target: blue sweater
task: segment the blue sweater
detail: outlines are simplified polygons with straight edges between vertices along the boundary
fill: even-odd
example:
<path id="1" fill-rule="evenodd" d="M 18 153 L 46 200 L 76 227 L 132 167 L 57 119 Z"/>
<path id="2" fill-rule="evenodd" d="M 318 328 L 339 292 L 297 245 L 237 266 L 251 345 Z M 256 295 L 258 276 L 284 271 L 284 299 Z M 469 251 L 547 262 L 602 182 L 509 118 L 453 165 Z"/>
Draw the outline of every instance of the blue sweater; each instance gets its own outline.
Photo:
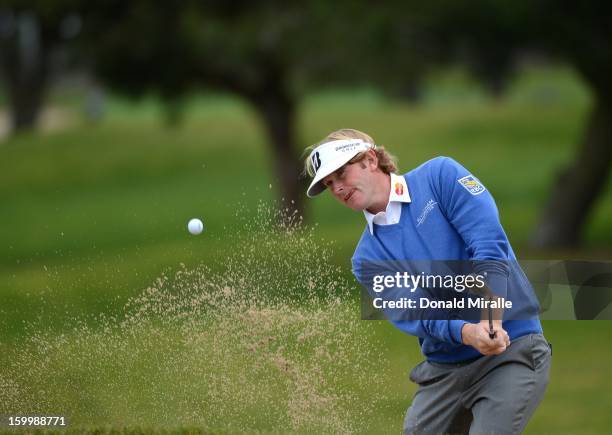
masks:
<path id="1" fill-rule="evenodd" d="M 497 209 L 492 197 L 486 188 L 462 166 L 450 158 L 438 156 L 404 175 L 412 202 L 402 204 L 400 223 L 391 225 L 374 225 L 374 234 L 366 226 L 352 259 L 353 272 L 357 279 L 372 294 L 372 277 L 367 265 L 373 262 L 392 262 L 398 260 L 416 261 L 429 260 L 461 260 L 474 262 L 474 272 L 486 276 L 486 284 L 494 293 L 518 304 L 512 311 L 504 313 L 503 327 L 508 333 L 511 340 L 530 333 L 542 333 L 542 328 L 538 316 L 539 307 L 532 288 L 518 263 L 505 233 L 500 223 Z M 423 353 L 427 359 L 436 362 L 459 362 L 477 357 L 481 354 L 470 346 L 462 345 L 461 330 L 466 321 L 450 316 L 444 320 L 427 318 L 404 320 L 388 318 L 399 329 L 411 335 L 417 336 Z"/>

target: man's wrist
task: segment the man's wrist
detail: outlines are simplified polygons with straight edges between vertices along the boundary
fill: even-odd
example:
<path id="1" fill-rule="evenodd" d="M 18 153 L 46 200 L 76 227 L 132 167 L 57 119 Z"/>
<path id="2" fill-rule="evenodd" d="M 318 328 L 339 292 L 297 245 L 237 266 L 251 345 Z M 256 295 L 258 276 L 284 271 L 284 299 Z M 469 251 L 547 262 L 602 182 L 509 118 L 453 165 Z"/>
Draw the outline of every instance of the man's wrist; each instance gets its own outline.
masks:
<path id="1" fill-rule="evenodd" d="M 461 329 L 461 340 L 464 345 L 470 345 L 471 341 L 472 331 L 475 325 L 470 323 L 466 322 Z"/>
<path id="2" fill-rule="evenodd" d="M 459 344 L 463 344 L 462 333 L 463 326 L 468 322 L 464 321 L 466 320 L 454 319 L 449 321 L 449 331 L 452 342 Z"/>

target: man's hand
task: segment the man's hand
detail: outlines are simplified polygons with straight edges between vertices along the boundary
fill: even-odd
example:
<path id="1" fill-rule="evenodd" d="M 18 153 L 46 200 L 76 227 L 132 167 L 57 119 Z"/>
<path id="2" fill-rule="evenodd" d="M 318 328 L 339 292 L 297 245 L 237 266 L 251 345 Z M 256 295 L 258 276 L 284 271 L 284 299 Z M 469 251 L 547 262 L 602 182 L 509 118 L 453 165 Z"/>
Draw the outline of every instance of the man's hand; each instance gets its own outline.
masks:
<path id="1" fill-rule="evenodd" d="M 502 354 L 510 343 L 508 334 L 502 327 L 500 321 L 494 321 L 493 325 L 496 332 L 496 337 L 492 339 L 489 336 L 489 322 L 483 320 L 476 324 L 466 323 L 463 327 L 461 332 L 462 336 L 462 342 L 473 347 L 483 355 L 493 355 Z"/>

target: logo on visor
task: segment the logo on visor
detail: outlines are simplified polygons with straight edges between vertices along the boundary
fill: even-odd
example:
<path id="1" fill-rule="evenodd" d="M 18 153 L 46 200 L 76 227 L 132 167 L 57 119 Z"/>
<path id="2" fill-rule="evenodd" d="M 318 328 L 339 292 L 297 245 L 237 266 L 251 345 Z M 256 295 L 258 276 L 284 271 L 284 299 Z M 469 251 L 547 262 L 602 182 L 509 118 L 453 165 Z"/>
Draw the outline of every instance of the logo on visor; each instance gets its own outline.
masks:
<path id="1" fill-rule="evenodd" d="M 314 168 L 315 172 L 320 168 L 321 164 L 320 156 L 318 151 L 316 151 L 312 156 L 311 158 L 312 164 Z"/>

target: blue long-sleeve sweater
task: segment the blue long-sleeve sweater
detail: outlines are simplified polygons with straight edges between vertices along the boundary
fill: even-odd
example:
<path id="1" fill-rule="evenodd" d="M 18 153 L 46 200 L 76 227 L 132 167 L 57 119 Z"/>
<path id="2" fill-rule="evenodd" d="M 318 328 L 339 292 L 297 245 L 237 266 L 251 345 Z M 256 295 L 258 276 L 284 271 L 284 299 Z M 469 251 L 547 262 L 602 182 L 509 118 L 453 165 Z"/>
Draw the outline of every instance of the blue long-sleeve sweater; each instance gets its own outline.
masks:
<path id="1" fill-rule="evenodd" d="M 374 225 L 374 234 L 366 226 L 352 259 L 353 273 L 372 295 L 372 277 L 367 265 L 373 262 L 402 260 L 413 261 L 429 260 L 474 260 L 474 273 L 483 274 L 487 277 L 487 285 L 495 294 L 519 304 L 510 316 L 504 315 L 503 327 L 508 333 L 511 340 L 530 333 L 542 333 L 542 328 L 537 314 L 539 307 L 532 288 L 518 263 L 500 221 L 494 200 L 486 188 L 463 167 L 451 158 L 439 157 L 431 160 L 404 175 L 412 202 L 402 204 L 400 223 L 390 225 Z M 451 318 L 444 320 L 425 318 L 417 320 L 397 320 L 389 318 L 392 323 L 402 331 L 418 337 L 423 354 L 430 360 L 436 362 L 458 362 L 474 358 L 480 355 L 473 347 L 461 344 L 461 330 L 466 320 Z"/>

